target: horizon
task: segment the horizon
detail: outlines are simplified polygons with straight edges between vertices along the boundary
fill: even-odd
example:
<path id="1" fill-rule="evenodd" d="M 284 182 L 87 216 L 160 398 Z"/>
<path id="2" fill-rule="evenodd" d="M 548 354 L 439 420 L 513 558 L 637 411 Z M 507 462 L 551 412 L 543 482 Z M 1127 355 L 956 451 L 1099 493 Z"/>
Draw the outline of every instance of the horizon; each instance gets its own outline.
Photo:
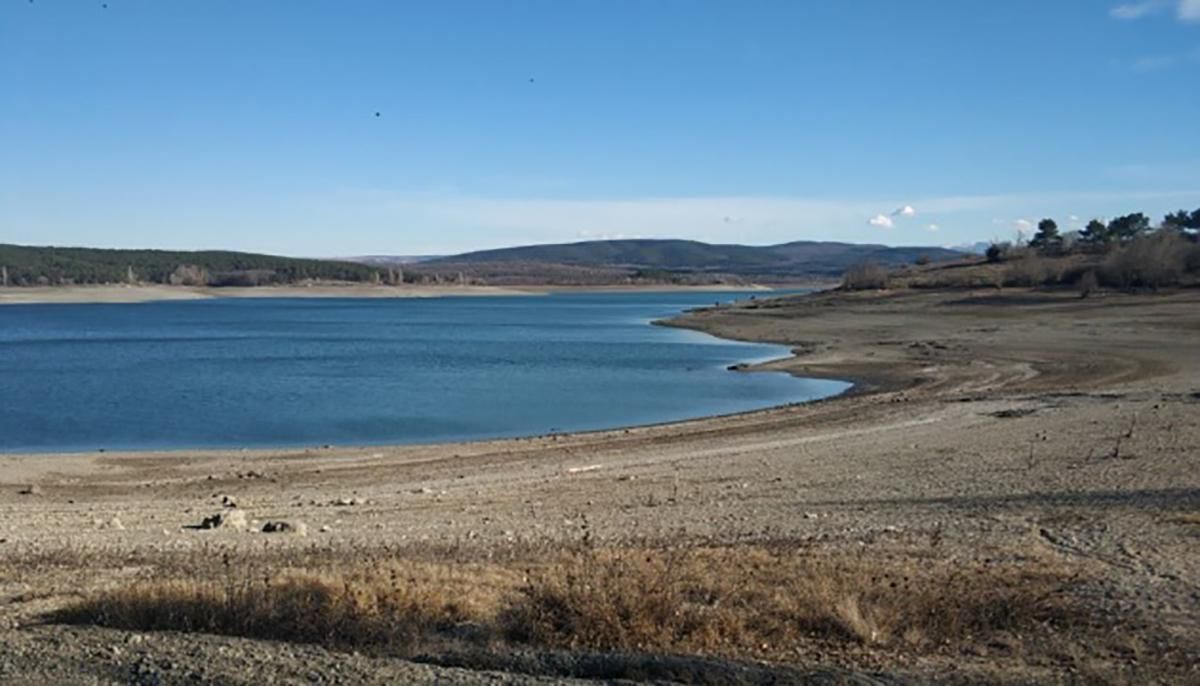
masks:
<path id="1" fill-rule="evenodd" d="M 442 255 L 513 246 L 622 238 L 676 239 L 759 246 L 806 240 L 949 248 L 1028 234 L 1042 217 L 1053 217 L 1066 232 L 1090 220 L 1141 211 L 1157 221 L 1165 212 L 1200 206 L 1200 129 L 1192 121 L 1200 103 L 1200 0 L 1037 2 L 955 5 L 926 1 L 821 5 L 792 3 L 584 4 L 463 2 L 404 6 L 378 1 L 350 5 L 212 2 L 193 6 L 128 0 L 62 3 L 41 0 L 0 5 L 0 80 L 7 84 L 0 114 L 0 243 L 171 250 L 219 249 L 293 256 Z"/>

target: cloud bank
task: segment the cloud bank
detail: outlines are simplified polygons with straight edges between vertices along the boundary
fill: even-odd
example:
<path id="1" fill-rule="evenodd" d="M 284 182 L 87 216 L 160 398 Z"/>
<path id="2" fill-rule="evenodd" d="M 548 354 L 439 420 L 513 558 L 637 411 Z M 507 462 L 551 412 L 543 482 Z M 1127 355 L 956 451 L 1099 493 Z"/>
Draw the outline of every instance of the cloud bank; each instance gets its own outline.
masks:
<path id="1" fill-rule="evenodd" d="M 1117 5 L 1109 9 L 1109 15 L 1118 20 L 1131 21 L 1140 19 L 1167 11 L 1173 7 L 1175 16 L 1181 21 L 1188 22 L 1200 22 L 1200 0 L 1144 0 L 1142 1 Z"/>

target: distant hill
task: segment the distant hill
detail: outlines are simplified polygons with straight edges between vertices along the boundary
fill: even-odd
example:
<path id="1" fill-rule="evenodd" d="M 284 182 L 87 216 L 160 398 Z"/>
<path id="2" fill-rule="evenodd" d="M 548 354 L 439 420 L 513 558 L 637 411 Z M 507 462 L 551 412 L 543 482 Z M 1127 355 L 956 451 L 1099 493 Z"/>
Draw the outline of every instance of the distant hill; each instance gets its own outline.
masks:
<path id="1" fill-rule="evenodd" d="M 227 251 L 181 251 L 46 247 L 0 244 L 0 285 L 21 286 L 139 282 L 183 285 L 250 286 L 297 282 L 307 280 L 366 282 L 388 277 L 386 271 L 351 262 L 293 258 Z"/>
<path id="2" fill-rule="evenodd" d="M 473 252 L 431 260 L 423 264 L 427 266 L 516 263 L 537 263 L 583 267 L 615 267 L 639 270 L 657 270 L 680 273 L 718 273 L 752 277 L 838 277 L 851 265 L 868 262 L 886 266 L 896 266 L 913 263 L 922 258 L 938 261 L 962 257 L 960 252 L 936 247 L 890 247 L 885 245 L 803 241 L 761 247 L 729 244 L 712 244 L 687 240 L 629 239 L 525 246 Z"/>

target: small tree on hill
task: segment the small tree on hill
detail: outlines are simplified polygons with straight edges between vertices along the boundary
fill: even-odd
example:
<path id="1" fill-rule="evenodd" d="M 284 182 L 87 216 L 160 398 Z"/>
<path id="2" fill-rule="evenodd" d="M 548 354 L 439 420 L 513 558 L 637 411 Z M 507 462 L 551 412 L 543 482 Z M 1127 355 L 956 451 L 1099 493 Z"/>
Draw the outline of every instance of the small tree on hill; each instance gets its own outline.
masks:
<path id="1" fill-rule="evenodd" d="M 1080 234 L 1080 240 L 1087 245 L 1096 246 L 1104 246 L 1108 244 L 1110 240 L 1110 236 L 1107 225 L 1102 221 L 1098 219 L 1091 219 Z"/>
<path id="2" fill-rule="evenodd" d="M 1190 233 L 1200 231 L 1200 208 L 1191 212 L 1184 210 L 1180 210 L 1176 212 L 1167 214 L 1164 218 L 1162 224 L 1163 228 L 1171 229 L 1179 232 Z"/>
<path id="3" fill-rule="evenodd" d="M 1043 253 L 1056 253 L 1060 251 L 1062 244 L 1062 237 L 1060 236 L 1056 222 L 1052 219 L 1048 218 L 1044 218 L 1038 224 L 1038 231 L 1030 242 L 1030 246 L 1038 250 Z"/>
<path id="4" fill-rule="evenodd" d="M 1146 233 L 1150 227 L 1149 218 L 1144 214 L 1140 212 L 1115 218 L 1109 222 L 1107 229 L 1111 240 L 1115 240 L 1122 243 L 1127 243 L 1142 234 Z"/>
<path id="5" fill-rule="evenodd" d="M 985 250 L 985 256 L 988 262 L 995 263 L 1002 261 L 1004 257 L 1011 247 L 1009 243 L 1000 243 L 994 242 Z"/>

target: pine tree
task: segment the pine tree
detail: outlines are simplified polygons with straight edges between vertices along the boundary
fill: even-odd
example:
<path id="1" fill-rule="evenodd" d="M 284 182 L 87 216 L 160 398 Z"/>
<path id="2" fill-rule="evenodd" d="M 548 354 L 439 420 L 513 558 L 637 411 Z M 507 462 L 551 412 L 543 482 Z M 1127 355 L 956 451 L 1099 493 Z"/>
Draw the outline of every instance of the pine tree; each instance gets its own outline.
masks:
<path id="1" fill-rule="evenodd" d="M 1044 253 L 1048 253 L 1057 252 L 1062 247 L 1062 238 L 1058 230 L 1057 224 L 1053 219 L 1045 218 L 1038 223 L 1038 231 L 1030 242 L 1030 246 Z"/>

